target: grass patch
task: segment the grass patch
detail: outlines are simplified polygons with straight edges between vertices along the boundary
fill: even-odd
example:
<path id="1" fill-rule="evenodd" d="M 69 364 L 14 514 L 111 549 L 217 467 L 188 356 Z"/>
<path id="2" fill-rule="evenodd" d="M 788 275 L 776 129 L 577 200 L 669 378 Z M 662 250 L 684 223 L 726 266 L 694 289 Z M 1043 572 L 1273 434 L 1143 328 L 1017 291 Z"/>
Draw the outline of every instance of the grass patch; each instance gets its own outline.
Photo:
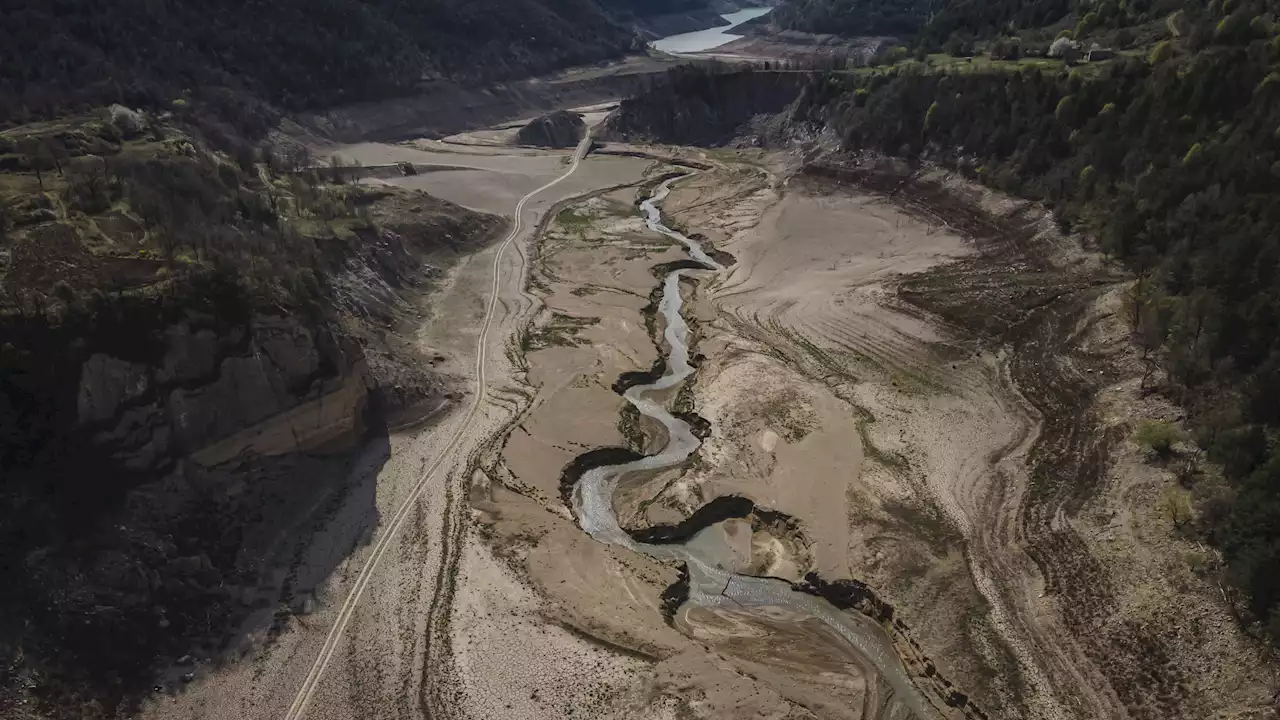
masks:
<path id="1" fill-rule="evenodd" d="M 577 347 L 584 343 L 579 336 L 582 330 L 598 324 L 601 319 L 592 317 L 576 317 L 555 312 L 545 325 L 533 329 L 522 338 L 522 349 L 526 352 L 543 349 L 554 346 Z"/>
<path id="2" fill-rule="evenodd" d="M 556 222 L 559 226 L 568 231 L 579 234 L 583 234 L 591 226 L 592 220 L 591 215 L 584 211 L 580 211 L 574 208 L 566 208 L 559 213 L 556 217 Z"/>

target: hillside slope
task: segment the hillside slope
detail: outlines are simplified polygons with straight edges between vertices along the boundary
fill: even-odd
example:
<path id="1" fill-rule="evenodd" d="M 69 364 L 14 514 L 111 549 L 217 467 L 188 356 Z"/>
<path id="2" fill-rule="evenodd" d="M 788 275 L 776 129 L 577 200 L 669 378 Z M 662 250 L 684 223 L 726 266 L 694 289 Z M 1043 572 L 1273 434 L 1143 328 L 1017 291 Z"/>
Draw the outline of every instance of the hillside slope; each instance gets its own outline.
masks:
<path id="1" fill-rule="evenodd" d="M 183 657 L 215 657 L 249 616 L 297 610 L 314 584 L 296 568 L 316 518 L 375 474 L 387 451 L 376 437 L 398 421 L 439 407 L 450 387 L 398 328 L 419 323 L 416 304 L 446 263 L 496 234 L 502 221 L 417 193 L 351 185 L 338 169 L 320 176 L 298 152 L 231 157 L 212 151 L 181 128 L 118 108 L 115 113 L 27 125 L 0 134 L 0 520 L 0 716 L 21 707 L 33 717 L 116 717 L 156 683 L 156 673 Z M 354 546 L 359 536 L 333 540 Z"/>
<path id="2" fill-rule="evenodd" d="M 0 35 L 0 121 L 22 120 L 22 112 L 46 113 L 86 104 L 124 102 L 132 107 L 167 103 L 208 86 L 231 88 L 292 110 L 389 96 L 440 77 L 475 82 L 523 76 L 619 55 L 636 46 L 630 30 L 612 19 L 595 0 L 431 0 L 426 2 L 337 0 L 228 3 L 179 1 L 159 3 L 124 0 L 93 4 L 23 0 L 6 9 Z"/>
<path id="3" fill-rule="evenodd" d="M 928 21 L 932 13 L 940 3 L 936 0 L 889 0 L 882 2 L 863 0 L 787 0 L 766 17 L 754 23 L 758 27 L 766 27 L 774 31 L 787 30 L 823 35 L 911 37 Z"/>
<path id="4" fill-rule="evenodd" d="M 120 0 L 98 3 L 20 0 L 7 4 L 0 30 L 0 127 L 117 102 L 133 107 L 159 108 L 193 100 L 248 134 L 260 133 L 272 120 L 261 102 L 293 112 L 398 96 L 445 79 L 466 85 L 525 77 L 576 65 L 588 64 L 644 49 L 637 31 L 652 35 L 650 26 L 680 33 L 721 24 L 717 11 L 736 8 L 734 0 L 301 0 L 226 2 Z"/>

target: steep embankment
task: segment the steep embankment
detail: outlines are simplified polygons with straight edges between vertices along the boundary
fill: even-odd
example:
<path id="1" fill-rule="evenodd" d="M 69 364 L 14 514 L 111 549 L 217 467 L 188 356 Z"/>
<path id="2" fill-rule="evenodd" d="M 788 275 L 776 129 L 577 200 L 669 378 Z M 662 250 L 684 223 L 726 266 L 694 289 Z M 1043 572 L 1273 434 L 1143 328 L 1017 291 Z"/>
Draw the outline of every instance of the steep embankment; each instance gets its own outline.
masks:
<path id="1" fill-rule="evenodd" d="M 307 589 L 291 567 L 311 520 L 346 490 L 358 440 L 399 417 L 438 406 L 449 387 L 397 332 L 443 262 L 495 233 L 500 221 L 417 193 L 368 190 L 298 167 L 305 159 L 292 153 L 231 159 L 212 152 L 180 130 L 118 108 L 113 114 L 17 128 L 0 135 L 6 171 L 0 179 L 0 446 L 0 545 L 6 576 L 0 595 L 0 708 L 21 703 L 54 717 L 84 706 L 78 717 L 104 717 L 152 686 L 155 670 L 183 655 L 214 656 L 250 613 L 269 614 Z"/>
<path id="2" fill-rule="evenodd" d="M 408 96 L 455 83 L 463 87 L 540 75 L 644 51 L 642 35 L 650 38 L 724 24 L 718 13 L 739 7 L 733 0 L 449 0 L 430 2 L 331 0 L 320 5 L 302 0 L 239 3 L 222 1 L 53 5 L 35 0 L 21 0 L 7 7 L 0 30 L 0 125 L 59 115 L 114 102 L 147 109 L 201 107 L 207 126 L 233 126 L 240 134 L 261 135 L 279 119 L 275 107 L 295 112 Z"/>
<path id="3" fill-rule="evenodd" d="M 645 94 L 625 100 L 606 122 L 602 136 L 626 141 L 700 145 L 716 145 L 732 139 L 743 125 L 757 116 L 778 114 L 794 101 L 809 82 L 808 74 L 795 72 L 746 71 L 727 73 L 710 72 L 697 67 L 681 67 L 672 71 Z"/>
<path id="4" fill-rule="evenodd" d="M 569 111 L 560 110 L 536 118 L 518 132 L 516 138 L 517 144 L 532 145 L 555 148 L 567 148 L 577 146 L 585 132 L 585 124 L 580 115 Z"/>

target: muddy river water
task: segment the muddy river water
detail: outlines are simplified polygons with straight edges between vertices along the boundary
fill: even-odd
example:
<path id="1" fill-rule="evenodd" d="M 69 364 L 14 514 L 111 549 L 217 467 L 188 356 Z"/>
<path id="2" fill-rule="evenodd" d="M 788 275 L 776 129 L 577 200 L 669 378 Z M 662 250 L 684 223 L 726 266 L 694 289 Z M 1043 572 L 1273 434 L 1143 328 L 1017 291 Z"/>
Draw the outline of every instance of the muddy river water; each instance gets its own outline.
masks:
<path id="1" fill-rule="evenodd" d="M 572 491 L 574 508 L 581 528 L 599 542 L 621 546 L 657 558 L 685 563 L 689 580 L 688 604 L 713 610 L 717 608 L 767 617 L 771 608 L 785 610 L 788 616 L 818 620 L 843 638 L 862 666 L 874 668 L 886 692 L 877 712 L 878 718 L 901 718 L 905 711 L 922 720 L 934 720 L 941 717 L 907 675 L 886 631 L 874 620 L 858 613 L 842 611 L 823 598 L 800 591 L 784 580 L 739 574 L 732 570 L 731 553 L 711 527 L 690 543 L 652 544 L 638 542 L 620 527 L 612 500 L 620 479 L 629 473 L 673 467 L 687 460 L 701 445 L 690 426 L 649 396 L 679 384 L 695 372 L 689 361 L 688 326 L 682 314 L 681 277 L 714 274 L 726 270 L 691 239 L 665 226 L 658 205 L 671 191 L 671 185 L 688 175 L 665 180 L 641 206 L 649 228 L 684 244 L 691 257 L 707 269 L 678 269 L 665 276 L 658 310 L 665 320 L 664 337 L 669 348 L 666 374 L 651 384 L 632 386 L 624 396 L 641 413 L 664 425 L 668 440 L 660 452 L 623 464 L 596 468 L 584 473 Z"/>

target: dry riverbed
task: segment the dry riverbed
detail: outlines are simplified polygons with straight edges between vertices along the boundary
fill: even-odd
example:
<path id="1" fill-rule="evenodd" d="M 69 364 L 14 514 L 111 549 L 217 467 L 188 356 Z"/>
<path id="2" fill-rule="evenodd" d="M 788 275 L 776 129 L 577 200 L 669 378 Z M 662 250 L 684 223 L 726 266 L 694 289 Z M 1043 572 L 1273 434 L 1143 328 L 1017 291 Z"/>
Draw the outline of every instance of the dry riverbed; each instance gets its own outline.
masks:
<path id="1" fill-rule="evenodd" d="M 778 157 L 717 151 L 701 158 L 713 167 L 678 184 L 663 206 L 666 223 L 698 236 L 734 263 L 726 273 L 682 282 L 698 372 L 685 389 L 671 391 L 667 406 L 705 420 L 708 432 L 697 455 L 683 466 L 626 479 L 614 497 L 617 516 L 632 531 L 674 526 L 717 499 L 745 496 L 759 509 L 749 518 L 716 523 L 697 540 L 716 544 L 737 571 L 786 579 L 859 580 L 894 613 L 886 626 L 909 673 L 942 716 L 1007 718 L 1170 717 L 1263 717 L 1270 680 L 1256 665 L 1260 651 L 1231 626 L 1228 612 L 1186 562 L 1193 550 L 1160 514 L 1172 478 L 1134 456 L 1133 444 L 1112 444 L 1111 490 L 1056 512 L 1053 527 L 1033 524 L 1054 505 L 1030 479 L 1064 432 L 1123 438 L 1138 406 L 1145 415 L 1171 415 L 1133 398 L 1135 364 L 1114 307 L 1124 279 L 1070 238 L 1060 237 L 1041 210 L 974 193 L 942 175 L 892 200 L 871 184 L 839 186 L 826 177 L 792 173 Z M 669 614 L 677 568 L 585 538 L 567 510 L 561 473 L 571 461 L 601 447 L 652 453 L 663 444 L 661 429 L 641 421 L 609 386 L 623 373 L 650 369 L 662 320 L 645 314 L 664 264 L 682 255 L 640 225 L 631 188 L 566 208 L 543 239 L 531 288 L 546 304 L 521 346 L 532 407 L 490 453 L 473 505 L 497 562 L 545 602 L 535 623 L 572 627 L 571 634 L 612 651 L 613 661 L 568 695 L 520 699 L 520 717 L 566 717 L 558 705 L 589 692 L 599 717 L 661 716 L 679 707 L 689 717 L 879 717 L 876 676 L 818 628 L 790 618 L 700 608 Z M 1044 409 L 1064 364 L 1083 374 L 1079 352 L 1094 357 L 1102 346 L 1108 366 L 1091 366 L 1100 400 L 1046 425 Z M 1077 533 L 1085 545 L 1044 554 L 1045 533 Z M 1019 326 L 1017 319 L 1055 292 L 1068 301 Z M 677 687 L 666 681 L 673 661 L 701 667 Z M 1001 336 L 1009 327 L 1027 327 L 1053 341 Z M 1195 628 L 1166 639 L 1150 622 Z M 1079 624 L 1082 610 L 1109 629 L 1091 633 Z M 1075 334 L 1057 318 L 1073 318 L 1092 334 Z M 1214 660 L 1196 657 L 1195 643 L 1209 643 Z M 534 639 L 526 652 L 534 666 L 544 644 Z M 1107 428 L 1071 421 L 1104 414 Z M 1094 465 L 1074 463 L 1058 472 L 1089 473 Z"/>
<path id="2" fill-rule="evenodd" d="M 305 716 L 309 718 L 838 718 L 901 719 L 877 670 L 824 625 L 780 609 L 683 606 L 682 567 L 592 539 L 575 523 L 567 492 L 583 461 L 614 464 L 664 446 L 664 430 L 631 409 L 614 384 L 653 371 L 666 352 L 655 291 L 673 264 L 688 260 L 684 247 L 647 228 L 636 206 L 682 157 L 703 169 L 677 184 L 662 206 L 665 223 L 699 239 L 728 270 L 692 273 L 680 285 L 697 373 L 663 400 L 706 435 L 697 454 L 680 466 L 624 479 L 613 501 L 622 526 L 634 532 L 675 532 L 707 504 L 746 497 L 755 507 L 746 517 L 718 518 L 695 538 L 734 571 L 810 585 L 842 580 L 852 617 L 885 630 L 905 670 L 941 718 L 1264 717 L 1271 678 L 1188 558 L 1203 551 L 1178 538 L 1161 508 L 1173 478 L 1145 461 L 1126 437 L 1135 416 L 1174 417 L 1134 386 L 1139 369 L 1115 314 L 1124 281 L 1071 239 L 1057 236 L 1041 211 L 957 186 L 948 178 L 889 197 L 864 177 L 850 183 L 798 172 L 781 157 L 752 152 L 613 147 L 645 156 L 592 155 L 571 177 L 528 203 L 522 233 L 500 259 L 499 308 L 487 345 L 485 404 L 422 493 L 357 605 Z M 378 517 L 350 517 L 340 508 L 317 533 L 316 552 L 347 554 L 337 573 L 317 587 L 306 614 L 281 612 L 283 632 L 236 662 L 205 669 L 182 694 L 153 701 L 146 718 L 284 718 L 380 533 L 464 420 L 448 407 L 428 424 L 391 435 L 390 459 L 372 484 Z M 569 154 L 502 146 L 508 127 L 447 141 L 354 145 L 333 150 L 363 167 L 364 181 L 413 187 L 476 209 L 509 215 L 520 198 L 564 172 Z M 426 302 L 416 342 L 461 389 L 474 386 L 476 347 L 498 248 L 461 259 Z M 374 527 L 355 549 L 324 542 L 352 523 Z"/>

